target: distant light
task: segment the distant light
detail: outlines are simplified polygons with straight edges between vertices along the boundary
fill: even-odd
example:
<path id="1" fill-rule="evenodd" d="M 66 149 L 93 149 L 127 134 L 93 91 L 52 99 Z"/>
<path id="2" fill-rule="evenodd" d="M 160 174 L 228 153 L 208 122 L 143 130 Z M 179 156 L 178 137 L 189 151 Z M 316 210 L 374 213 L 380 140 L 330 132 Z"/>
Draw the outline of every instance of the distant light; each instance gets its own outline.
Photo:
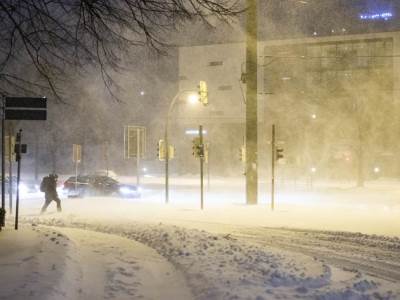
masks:
<path id="1" fill-rule="evenodd" d="M 185 134 L 188 135 L 199 135 L 199 130 L 197 129 L 187 129 L 189 130 L 185 130 Z M 206 135 L 207 133 L 207 131 L 203 129 L 203 135 Z"/>
<path id="2" fill-rule="evenodd" d="M 360 14 L 359 18 L 362 20 L 388 20 L 393 18 L 393 13 L 389 12 L 381 12 L 383 13 L 365 14 Z"/>
<path id="3" fill-rule="evenodd" d="M 147 168 L 145 167 L 143 167 L 142 170 L 143 172 L 147 172 Z"/>
<path id="4" fill-rule="evenodd" d="M 284 81 L 292 80 L 291 79 L 291 77 L 282 77 L 281 79 Z"/>
<path id="5" fill-rule="evenodd" d="M 317 115 L 316 114 L 312 114 L 311 117 L 312 119 L 316 119 L 317 117 Z"/>
<path id="6" fill-rule="evenodd" d="M 374 169 L 374 173 L 379 173 L 380 172 L 380 168 L 379 167 L 375 167 Z"/>
<path id="7" fill-rule="evenodd" d="M 314 32 L 313 35 L 316 36 L 317 36 L 317 32 Z"/>
<path id="8" fill-rule="evenodd" d="M 310 170 L 313 174 L 314 173 L 316 172 L 316 168 L 315 167 L 311 167 Z"/>
<path id="9" fill-rule="evenodd" d="M 144 90 L 143 92 L 142 90 L 140 93 L 141 96 L 144 96 L 145 94 Z"/>
<path id="10" fill-rule="evenodd" d="M 195 94 L 191 94 L 187 97 L 189 98 L 187 99 L 190 104 L 195 104 L 199 102 L 199 96 Z"/>

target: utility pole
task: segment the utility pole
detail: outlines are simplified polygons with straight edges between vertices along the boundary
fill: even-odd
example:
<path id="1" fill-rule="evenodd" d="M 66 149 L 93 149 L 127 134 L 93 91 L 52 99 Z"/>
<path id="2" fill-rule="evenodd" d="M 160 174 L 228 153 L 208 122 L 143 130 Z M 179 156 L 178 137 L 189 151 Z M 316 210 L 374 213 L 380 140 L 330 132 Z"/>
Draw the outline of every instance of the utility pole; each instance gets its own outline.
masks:
<path id="1" fill-rule="evenodd" d="M 257 0 L 247 0 L 246 39 L 246 74 L 245 78 L 247 87 L 246 90 L 246 126 L 245 130 L 246 142 L 246 166 L 245 170 L 246 174 L 246 204 L 257 204 L 258 192 L 257 148 L 258 144 L 257 137 L 257 57 L 258 59 L 257 50 Z"/>

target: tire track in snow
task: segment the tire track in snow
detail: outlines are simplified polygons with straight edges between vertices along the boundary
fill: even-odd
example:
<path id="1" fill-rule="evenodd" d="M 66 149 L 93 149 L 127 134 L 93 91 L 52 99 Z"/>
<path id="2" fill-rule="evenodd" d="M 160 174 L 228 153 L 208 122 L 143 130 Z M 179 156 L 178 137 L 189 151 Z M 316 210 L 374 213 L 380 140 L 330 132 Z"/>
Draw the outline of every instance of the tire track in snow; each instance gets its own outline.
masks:
<path id="1" fill-rule="evenodd" d="M 327 263 L 340 268 L 359 271 L 372 276 L 395 282 L 400 282 L 400 240 L 397 238 L 390 238 L 352 233 L 314 231 L 308 230 L 267 228 L 255 228 L 239 229 L 235 231 L 233 235 L 236 238 L 248 241 L 261 245 L 281 249 L 314 257 L 317 257 Z"/>

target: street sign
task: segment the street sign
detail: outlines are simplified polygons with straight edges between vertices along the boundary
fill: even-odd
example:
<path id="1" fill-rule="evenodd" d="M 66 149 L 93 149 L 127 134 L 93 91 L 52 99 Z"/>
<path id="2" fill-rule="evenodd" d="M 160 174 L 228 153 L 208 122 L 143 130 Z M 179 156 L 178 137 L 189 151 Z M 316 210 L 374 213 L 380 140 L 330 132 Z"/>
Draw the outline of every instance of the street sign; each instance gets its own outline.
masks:
<path id="1" fill-rule="evenodd" d="M 5 97 L 5 120 L 47 120 L 47 100 L 45 97 L 41 98 L 36 97 Z"/>
<path id="2" fill-rule="evenodd" d="M 72 158 L 74 163 L 80 163 L 81 161 L 82 148 L 81 145 L 77 144 L 73 144 L 73 156 Z"/>
<path id="3" fill-rule="evenodd" d="M 140 158 L 144 158 L 146 151 L 146 128 L 141 126 L 124 126 L 124 159 L 134 158 L 138 156 L 138 152 Z"/>

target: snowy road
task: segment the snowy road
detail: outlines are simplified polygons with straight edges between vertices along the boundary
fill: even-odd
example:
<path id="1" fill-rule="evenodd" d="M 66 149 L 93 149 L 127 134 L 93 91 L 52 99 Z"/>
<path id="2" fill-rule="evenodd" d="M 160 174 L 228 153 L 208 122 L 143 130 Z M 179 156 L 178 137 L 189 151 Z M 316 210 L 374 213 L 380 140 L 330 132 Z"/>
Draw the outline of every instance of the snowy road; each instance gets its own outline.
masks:
<path id="1" fill-rule="evenodd" d="M 359 270 L 360 272 L 395 282 L 400 283 L 400 239 L 351 233 L 286 229 L 266 228 L 250 228 L 235 230 L 232 235 L 240 240 L 249 241 L 261 245 L 279 249 L 283 249 L 291 252 L 304 254 L 308 256 L 315 257 L 337 267 L 345 269 Z"/>

